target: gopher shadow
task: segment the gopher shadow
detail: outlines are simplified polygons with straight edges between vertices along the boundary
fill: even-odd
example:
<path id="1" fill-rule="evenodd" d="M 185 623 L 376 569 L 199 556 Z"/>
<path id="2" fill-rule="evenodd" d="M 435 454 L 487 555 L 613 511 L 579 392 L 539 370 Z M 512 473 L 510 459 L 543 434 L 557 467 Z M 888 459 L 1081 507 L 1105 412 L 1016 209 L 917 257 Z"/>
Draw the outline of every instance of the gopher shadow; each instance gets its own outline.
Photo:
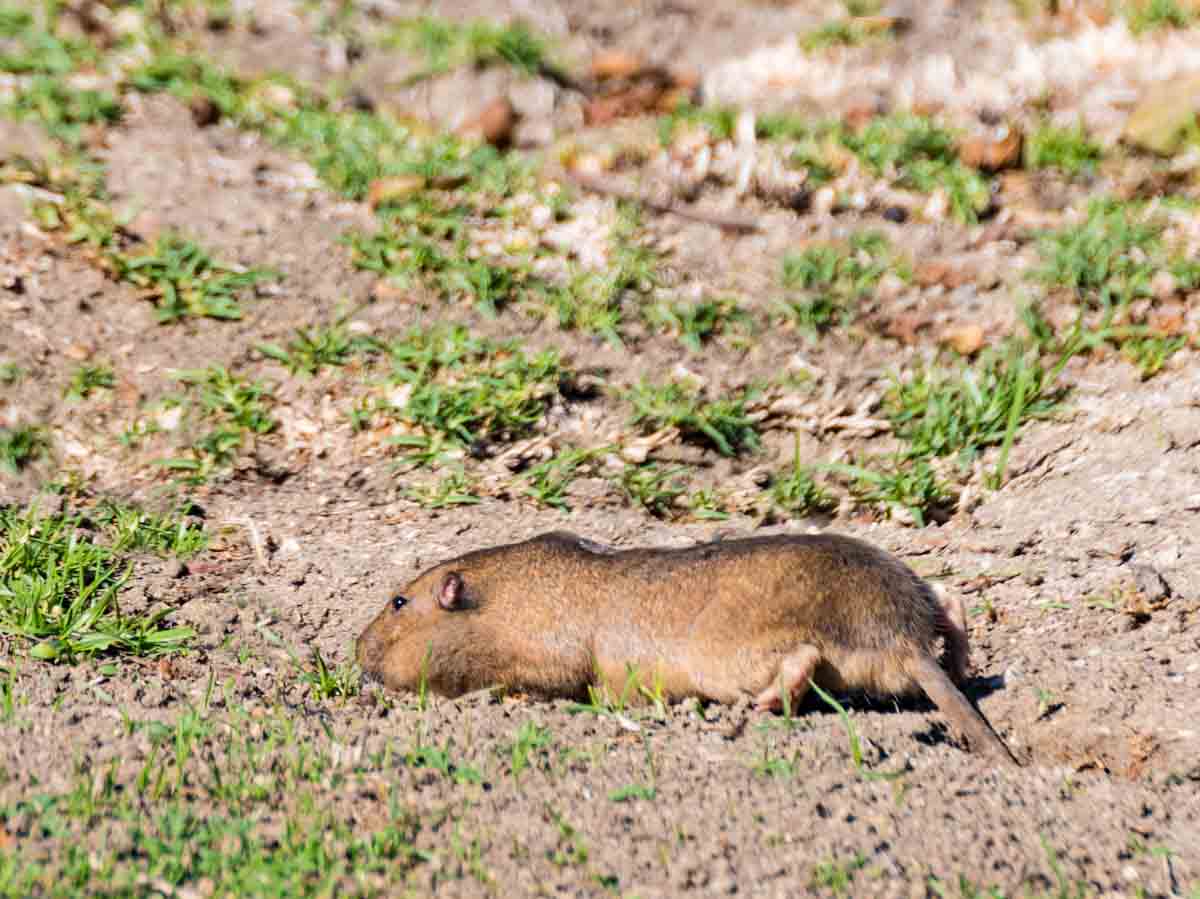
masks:
<path id="1" fill-rule="evenodd" d="M 830 694 L 847 711 L 886 713 L 916 712 L 920 713 L 939 712 L 938 706 L 923 694 L 901 697 L 882 697 L 858 691 Z M 1004 689 L 1005 683 L 1003 676 L 969 678 L 960 688 L 967 699 L 978 711 L 978 700 Z M 961 745 L 942 721 L 932 721 L 928 729 L 915 732 L 914 737 L 918 742 L 932 746 L 942 744 Z M 810 689 L 798 707 L 792 710 L 793 717 L 815 714 L 837 715 L 837 711 Z"/>

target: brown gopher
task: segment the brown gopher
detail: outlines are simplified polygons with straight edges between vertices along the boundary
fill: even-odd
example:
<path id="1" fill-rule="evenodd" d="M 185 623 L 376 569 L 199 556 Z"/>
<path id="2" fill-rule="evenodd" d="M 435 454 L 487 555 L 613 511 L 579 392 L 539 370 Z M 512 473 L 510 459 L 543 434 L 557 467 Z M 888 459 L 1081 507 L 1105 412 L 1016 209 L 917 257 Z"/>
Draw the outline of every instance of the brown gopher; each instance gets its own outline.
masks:
<path id="1" fill-rule="evenodd" d="M 956 686 L 966 676 L 967 638 L 961 601 L 940 601 L 929 586 L 899 559 L 863 541 L 833 534 L 766 536 L 669 549 L 614 550 L 565 532 L 552 532 L 518 543 L 472 552 L 430 568 L 394 595 L 357 641 L 357 658 L 365 673 L 396 689 L 427 688 L 449 697 L 495 685 L 545 696 L 579 697 L 593 684 L 621 692 L 632 676 L 667 700 L 695 696 L 726 703 L 750 696 L 759 708 L 780 708 L 785 689 L 794 705 L 805 695 L 811 679 L 824 688 L 900 696 L 924 691 L 972 745 L 1004 761 L 1015 761 L 1006 746 Z M 934 654 L 940 636 L 949 677 Z"/>

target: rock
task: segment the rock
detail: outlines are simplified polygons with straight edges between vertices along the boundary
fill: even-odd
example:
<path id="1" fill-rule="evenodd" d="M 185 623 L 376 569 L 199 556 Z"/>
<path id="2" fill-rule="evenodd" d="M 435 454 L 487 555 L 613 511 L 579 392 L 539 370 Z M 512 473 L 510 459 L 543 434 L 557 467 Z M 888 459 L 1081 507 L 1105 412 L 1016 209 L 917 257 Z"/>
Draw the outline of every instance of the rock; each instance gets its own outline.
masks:
<path id="1" fill-rule="evenodd" d="M 584 120 L 587 125 L 603 125 L 616 119 L 643 115 L 658 108 L 668 93 L 667 87 L 660 82 L 648 80 L 635 83 L 626 90 L 591 100 L 584 107 Z"/>
<path id="2" fill-rule="evenodd" d="M 484 106 L 475 117 L 467 121 L 456 130 L 459 136 L 481 140 L 499 148 L 511 145 L 513 132 L 517 118 L 515 109 L 507 97 L 497 97 Z"/>
<path id="3" fill-rule="evenodd" d="M 368 202 L 372 209 L 385 205 L 403 200 L 425 189 L 427 183 L 423 177 L 416 175 L 396 175 L 377 179 L 370 184 L 368 191 Z"/>
<path id="4" fill-rule="evenodd" d="M 940 340 L 961 355 L 966 356 L 972 355 L 980 350 L 986 342 L 984 329 L 979 324 L 968 324 L 949 328 L 944 331 Z"/>
<path id="5" fill-rule="evenodd" d="M 641 71 L 645 65 L 643 58 L 637 54 L 616 49 L 598 51 L 592 58 L 590 69 L 592 77 L 598 80 L 632 77 Z"/>
<path id="6" fill-rule="evenodd" d="M 989 172 L 996 172 L 1017 167 L 1021 161 L 1023 142 L 1023 133 L 1020 128 L 1012 124 L 1002 124 L 987 134 L 966 137 L 958 146 L 958 154 L 961 162 L 967 166 Z"/>
<path id="7" fill-rule="evenodd" d="M 220 119 L 220 110 L 212 99 L 203 95 L 197 95 L 189 101 L 188 108 L 195 126 L 203 128 L 216 124 Z"/>
<path id="8" fill-rule="evenodd" d="M 1122 139 L 1132 146 L 1160 155 L 1171 155 L 1180 148 L 1185 132 L 1195 121 L 1200 109 L 1200 74 L 1188 77 L 1169 79 L 1150 87 L 1130 114 L 1122 134 Z"/>
<path id="9" fill-rule="evenodd" d="M 961 286 L 970 280 L 969 273 L 943 260 L 931 260 L 917 264 L 913 273 L 914 280 L 919 286 L 928 287 L 939 285 L 951 290 Z"/>

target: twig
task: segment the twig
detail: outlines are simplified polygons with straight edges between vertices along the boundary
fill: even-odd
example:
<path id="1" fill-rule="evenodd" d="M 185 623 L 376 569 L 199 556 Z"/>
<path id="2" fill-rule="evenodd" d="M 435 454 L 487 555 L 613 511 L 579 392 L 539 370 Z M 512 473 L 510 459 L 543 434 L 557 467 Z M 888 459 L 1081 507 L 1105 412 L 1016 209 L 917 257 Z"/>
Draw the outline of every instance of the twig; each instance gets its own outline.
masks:
<path id="1" fill-rule="evenodd" d="M 726 229 L 750 232 L 760 231 L 760 221 L 754 217 L 701 208 L 691 204 L 656 200 L 637 191 L 596 176 L 567 170 L 567 176 L 586 190 L 639 204 L 657 212 L 677 215 L 681 217 Z"/>

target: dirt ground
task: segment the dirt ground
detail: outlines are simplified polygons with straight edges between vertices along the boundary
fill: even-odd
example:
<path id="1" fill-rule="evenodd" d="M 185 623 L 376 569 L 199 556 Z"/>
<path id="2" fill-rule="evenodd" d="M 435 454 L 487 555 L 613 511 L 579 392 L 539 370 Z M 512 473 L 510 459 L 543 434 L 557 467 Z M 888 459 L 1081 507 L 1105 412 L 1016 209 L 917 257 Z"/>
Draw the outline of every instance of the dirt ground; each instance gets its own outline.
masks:
<path id="1" fill-rule="evenodd" d="M 477 504 L 430 510 L 406 492 L 425 475 L 398 469 L 386 446 L 352 430 L 345 415 L 372 372 L 364 364 L 294 375 L 255 348 L 347 315 L 356 333 L 392 337 L 421 322 L 456 321 L 492 337 L 518 337 L 529 350 L 557 346 L 574 369 L 595 371 L 617 388 L 688 369 L 719 391 L 800 367 L 819 374 L 800 392 L 826 416 L 870 413 L 893 372 L 932 358 L 946 329 L 969 322 L 994 337 L 1014 330 L 1036 248 L 1020 227 L 1119 188 L 1149 163 L 1136 157 L 1071 182 L 1032 178 L 1031 196 L 974 225 L 916 213 L 897 223 L 874 201 L 825 213 L 710 188 L 697 201 L 755 216 L 762 230 L 747 234 L 647 211 L 644 239 L 661 254 L 670 290 L 681 296 L 733 295 L 750 311 L 769 309 L 783 253 L 872 226 L 912 261 L 942 260 L 965 277 L 876 298 L 867 331 L 812 340 L 774 326 L 686 353 L 673 335 L 635 329 L 623 348 L 510 309 L 497 317 L 379 287 L 378 276 L 356 268 L 342 233 L 372 227 L 371 209 L 333 194 L 298 156 L 228 121 L 202 125 L 177 98 L 126 92 L 123 117 L 96 140 L 111 202 L 144 237 L 180 228 L 223 259 L 283 273 L 244 305 L 241 321 L 198 319 L 162 326 L 136 288 L 107 277 L 84 252 L 0 204 L 0 354 L 29 375 L 2 388 L 4 423 L 40 422 L 52 436 L 53 454 L 16 475 L 0 473 L 0 503 L 25 504 L 45 480 L 74 471 L 86 497 L 113 496 L 157 505 L 186 493 L 216 542 L 185 569 L 142 557 L 122 600 L 131 609 L 159 604 L 200 634 L 192 651 L 170 662 L 56 665 L 25 659 L 21 640 L 0 640 L 23 706 L 0 727 L 0 803 L 71 791 L 82 771 L 131 780 L 151 756 L 145 733 L 123 726 L 124 717 L 170 724 L 191 708 L 287 715 L 298 741 L 332 754 L 335 773 L 313 788 L 317 803 L 356 833 L 371 833 L 402 805 L 415 821 L 420 860 L 372 882 L 343 881 L 339 890 L 390 895 L 1007 895 L 1200 896 L 1200 356 L 1186 346 L 1152 379 L 1115 353 L 1077 357 L 1062 374 L 1071 391 L 1058 412 L 1021 430 L 999 490 L 973 484 L 946 520 L 917 527 L 844 502 L 833 516 L 771 521 L 740 511 L 721 521 L 663 520 L 632 506 L 599 477 L 576 481 L 569 512 L 539 506 L 516 490 L 492 490 Z M 341 702 L 314 700 L 295 672 L 314 647 L 332 666 L 352 661 L 354 639 L 398 585 L 434 561 L 558 528 L 617 545 L 679 546 L 721 535 L 805 531 L 820 526 L 881 544 L 968 605 L 974 701 L 1027 765 L 1009 771 L 962 750 L 931 703 L 847 698 L 868 771 L 904 771 L 899 780 L 873 779 L 857 771 L 840 717 L 810 698 L 794 722 L 739 706 L 595 715 L 521 697 L 418 701 L 369 689 Z M 519 110 L 521 152 L 550 154 L 546 140 L 605 148 L 650 120 L 583 126 L 580 97 L 545 80 L 471 66 L 407 87 L 412 58 L 357 36 L 408 14 L 524 21 L 555 38 L 556 55 L 581 70 L 595 50 L 613 46 L 698 74 L 705 101 L 842 118 L 869 107 L 935 104 L 958 122 L 1027 117 L 1039 95 L 1065 123 L 1082 113 L 1107 148 L 1144 85 L 1200 66 L 1200 31 L 1118 37 L 1096 26 L 1022 19 L 1010 3 L 913 4 L 911 28 L 884 42 L 831 50 L 807 62 L 793 38 L 841 12 L 823 3 L 720 2 L 362 4 L 344 28 L 321 28 L 335 5 L 268 2 L 221 30 L 197 28 L 191 40 L 214 60 L 245 75 L 282 70 L 311 83 L 340 80 L 375 104 L 454 128 L 487 98 L 503 91 Z M 179 487 L 152 460 L 172 451 L 169 432 L 127 449 L 117 436 L 179 387 L 170 372 L 218 364 L 273 384 L 280 429 L 250 458 L 199 486 Z M 761 452 L 732 460 L 681 445 L 675 451 L 703 484 L 745 486 L 800 452 L 814 462 L 892 447 L 888 436 L 764 426 Z M 570 398 L 553 420 L 585 441 L 619 431 L 627 410 L 605 394 Z M 82 358 L 112 365 L 118 385 L 82 401 L 63 398 L 67 377 Z M 451 777 L 401 760 L 409 746 L 444 747 L 479 780 Z M 552 736 L 520 778 L 510 768 L 513 736 L 531 721 Z M 61 844 L 10 817 L 0 848 L 39 857 Z M 130 894 L 208 895 L 214 884 L 184 876 L 130 886 Z M 295 797 L 280 795 L 254 819 L 263 834 L 283 832 Z M 579 192 L 574 215 L 611 221 L 612 199 Z M 102 855 L 110 831 L 98 820 L 78 838 Z M 1180 300 L 1194 328 L 1200 293 Z M 619 802 L 612 795 L 634 784 L 653 788 Z M 284 750 L 264 742 L 264 771 Z M 922 322 L 900 339 L 908 313 Z"/>

